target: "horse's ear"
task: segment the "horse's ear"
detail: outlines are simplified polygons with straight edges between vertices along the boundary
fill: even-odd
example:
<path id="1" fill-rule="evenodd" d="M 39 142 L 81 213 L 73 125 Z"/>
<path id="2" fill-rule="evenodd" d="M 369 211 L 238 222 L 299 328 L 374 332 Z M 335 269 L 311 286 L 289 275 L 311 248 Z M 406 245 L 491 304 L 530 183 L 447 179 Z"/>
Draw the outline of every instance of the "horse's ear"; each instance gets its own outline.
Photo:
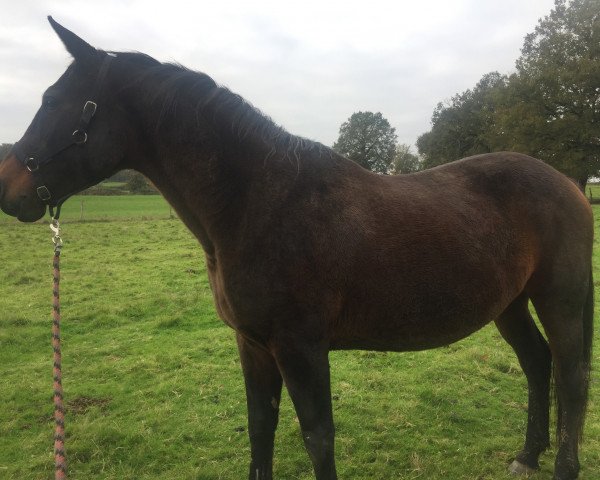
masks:
<path id="1" fill-rule="evenodd" d="M 68 51 L 73 57 L 76 60 L 84 61 L 94 56 L 97 50 L 79 37 L 58 23 L 50 16 L 48 16 L 48 21 L 63 43 Z"/>

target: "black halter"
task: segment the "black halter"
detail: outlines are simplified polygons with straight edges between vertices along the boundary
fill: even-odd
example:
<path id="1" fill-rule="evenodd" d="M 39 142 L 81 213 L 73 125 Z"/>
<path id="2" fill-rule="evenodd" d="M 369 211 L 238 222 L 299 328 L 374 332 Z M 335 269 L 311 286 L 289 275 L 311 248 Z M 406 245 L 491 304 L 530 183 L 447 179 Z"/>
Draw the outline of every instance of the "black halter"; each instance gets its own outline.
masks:
<path id="1" fill-rule="evenodd" d="M 54 218 L 58 218 L 62 204 L 65 200 L 74 193 L 70 193 L 58 199 L 55 199 L 44 181 L 42 173 L 45 166 L 54 160 L 54 157 L 75 145 L 82 146 L 87 142 L 89 126 L 98 108 L 96 100 L 102 84 L 107 74 L 109 67 L 114 55 L 107 53 L 101 65 L 90 100 L 85 102 L 77 128 L 73 132 L 71 136 L 63 141 L 59 146 L 35 155 L 26 153 L 18 142 L 13 146 L 13 150 L 16 156 L 25 166 L 30 173 L 33 174 L 37 185 L 36 191 L 40 200 L 49 206 L 50 213 Z M 57 208 L 55 216 L 54 212 L 54 207 Z"/>

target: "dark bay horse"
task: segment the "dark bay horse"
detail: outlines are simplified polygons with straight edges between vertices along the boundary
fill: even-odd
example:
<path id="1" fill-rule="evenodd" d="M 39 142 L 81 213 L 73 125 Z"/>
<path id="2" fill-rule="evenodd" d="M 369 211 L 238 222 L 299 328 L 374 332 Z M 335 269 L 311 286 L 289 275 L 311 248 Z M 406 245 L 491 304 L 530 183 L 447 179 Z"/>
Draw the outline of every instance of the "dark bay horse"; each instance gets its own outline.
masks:
<path id="1" fill-rule="evenodd" d="M 465 337 L 493 321 L 517 355 L 528 381 L 529 405 L 525 443 L 509 469 L 516 474 L 537 468 L 539 454 L 549 446 L 549 394 L 553 369 L 558 403 L 556 480 L 571 480 L 579 476 L 578 445 L 582 432 L 588 393 L 593 327 L 593 284 L 591 270 L 593 226 L 590 206 L 573 182 L 540 161 L 513 152 L 481 155 L 412 175 L 390 177 L 373 174 L 322 145 L 290 134 L 208 76 L 137 53 L 113 53 L 97 50 L 50 18 L 52 26 L 75 60 L 58 81 L 44 92 L 42 105 L 23 137 L 0 165 L 1 209 L 23 221 L 35 221 L 73 194 L 127 167 L 141 171 L 158 187 L 202 245 L 218 314 L 236 333 L 246 387 L 251 453 L 249 480 L 271 479 L 273 448 L 282 384 L 286 385 L 299 418 L 303 438 L 318 480 L 336 479 L 328 352 L 333 349 L 415 350 L 440 347 Z M 531 299 L 548 340 L 540 333 L 527 308 Z"/>

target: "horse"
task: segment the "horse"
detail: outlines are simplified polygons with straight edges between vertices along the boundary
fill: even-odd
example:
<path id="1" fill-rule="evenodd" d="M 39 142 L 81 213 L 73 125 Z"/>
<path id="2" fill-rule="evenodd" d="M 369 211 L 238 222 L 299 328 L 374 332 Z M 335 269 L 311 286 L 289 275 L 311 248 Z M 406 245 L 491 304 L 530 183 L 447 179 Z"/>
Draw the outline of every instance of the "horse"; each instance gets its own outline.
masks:
<path id="1" fill-rule="evenodd" d="M 164 64 L 143 53 L 103 51 L 95 48 L 48 16 L 50 24 L 74 60 L 64 73 L 43 95 L 42 104 L 25 133 L 0 165 L 1 209 L 24 222 L 34 222 L 61 205 L 70 196 L 124 168 L 137 169 L 154 183 L 202 246 L 218 316 L 235 331 L 246 390 L 250 449 L 249 480 L 273 479 L 272 459 L 282 385 L 286 386 L 297 414 L 304 442 L 317 480 L 335 480 L 334 436 L 328 355 L 334 349 L 364 349 L 401 352 L 441 347 L 460 340 L 493 321 L 516 354 L 528 382 L 528 414 L 524 445 L 508 468 L 517 475 L 539 468 L 539 456 L 549 445 L 549 414 L 552 377 L 557 400 L 557 450 L 554 480 L 574 480 L 580 471 L 578 452 L 588 399 L 593 332 L 592 211 L 585 197 L 572 181 L 541 161 L 518 153 L 503 152 L 479 155 L 409 175 L 375 175 L 319 143 L 290 134 L 244 100 L 208 76 L 174 64 Z M 531 301 L 546 335 L 541 333 L 528 310 Z"/>

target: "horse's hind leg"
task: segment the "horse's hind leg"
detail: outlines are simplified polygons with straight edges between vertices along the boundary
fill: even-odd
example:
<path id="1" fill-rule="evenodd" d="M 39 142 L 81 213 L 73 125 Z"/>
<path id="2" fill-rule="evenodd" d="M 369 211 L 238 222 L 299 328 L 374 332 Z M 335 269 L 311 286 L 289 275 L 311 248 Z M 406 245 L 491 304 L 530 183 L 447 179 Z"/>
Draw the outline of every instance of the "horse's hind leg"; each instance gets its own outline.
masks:
<path id="1" fill-rule="evenodd" d="M 558 450 L 555 466 L 554 480 L 572 480 L 577 478 L 579 470 L 578 445 L 582 432 L 587 401 L 591 347 L 593 303 L 593 283 L 590 277 L 587 295 L 576 287 L 587 282 L 572 280 L 572 288 L 561 294 L 556 293 L 540 295 L 532 295 L 532 300 L 542 324 L 547 334 L 554 363 L 554 373 L 558 405 L 558 419 L 557 432 Z"/>
<path id="2" fill-rule="evenodd" d="M 528 310 L 528 296 L 522 295 L 513 302 L 500 316 L 495 322 L 504 339 L 509 343 L 516 353 L 520 364 L 526 376 L 528 384 L 528 417 L 526 437 L 524 447 L 517 455 L 509 470 L 514 474 L 526 473 L 531 470 L 539 468 L 538 461 L 539 456 L 549 445 L 549 395 L 551 371 L 551 355 L 547 343 L 536 326 Z"/>

